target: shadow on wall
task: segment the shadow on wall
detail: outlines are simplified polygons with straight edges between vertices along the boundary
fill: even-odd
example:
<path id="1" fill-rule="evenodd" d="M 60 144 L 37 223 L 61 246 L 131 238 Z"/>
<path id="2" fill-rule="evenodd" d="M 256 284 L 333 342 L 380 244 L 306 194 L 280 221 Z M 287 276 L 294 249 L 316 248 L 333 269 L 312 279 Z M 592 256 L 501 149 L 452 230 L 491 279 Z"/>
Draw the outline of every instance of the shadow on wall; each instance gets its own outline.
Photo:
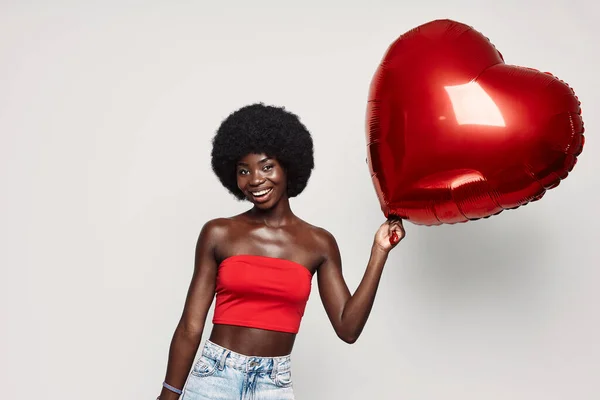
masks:
<path id="1" fill-rule="evenodd" d="M 519 306 L 533 306 L 548 295 L 549 284 L 555 283 L 557 269 L 564 268 L 560 237 L 555 234 L 556 221 L 551 221 L 533 213 L 524 218 L 524 213 L 512 212 L 486 219 L 460 224 L 435 227 L 406 227 L 415 233 L 415 241 L 411 240 L 410 262 L 411 267 L 403 279 L 408 279 L 407 286 L 416 291 L 415 295 L 429 299 L 428 303 L 438 303 L 439 308 L 474 308 L 479 303 L 502 302 L 502 307 Z"/>

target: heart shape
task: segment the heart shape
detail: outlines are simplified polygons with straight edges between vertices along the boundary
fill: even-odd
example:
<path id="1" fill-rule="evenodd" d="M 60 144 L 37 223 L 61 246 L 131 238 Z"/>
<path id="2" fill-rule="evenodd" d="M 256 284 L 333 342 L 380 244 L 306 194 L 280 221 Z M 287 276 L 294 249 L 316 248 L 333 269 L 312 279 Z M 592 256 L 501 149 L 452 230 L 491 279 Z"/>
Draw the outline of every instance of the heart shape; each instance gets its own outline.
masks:
<path id="1" fill-rule="evenodd" d="M 567 84 L 550 74 L 529 68 L 504 64 L 503 57 L 485 36 L 469 26 L 452 20 L 435 20 L 408 31 L 391 44 L 376 71 L 371 83 L 366 116 L 367 161 L 383 213 L 387 217 L 394 215 L 420 225 L 450 224 L 489 217 L 507 209 L 513 209 L 539 199 L 569 174 L 582 150 L 584 141 L 580 103 L 574 92 Z"/>

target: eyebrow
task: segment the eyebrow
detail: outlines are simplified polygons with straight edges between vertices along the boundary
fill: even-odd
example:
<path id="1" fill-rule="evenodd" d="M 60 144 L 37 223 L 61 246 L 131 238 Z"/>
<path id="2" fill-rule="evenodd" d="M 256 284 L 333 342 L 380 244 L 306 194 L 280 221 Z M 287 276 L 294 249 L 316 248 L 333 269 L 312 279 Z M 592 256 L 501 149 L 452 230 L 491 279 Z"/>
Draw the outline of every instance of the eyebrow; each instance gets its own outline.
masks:
<path id="1" fill-rule="evenodd" d="M 257 163 L 261 164 L 271 160 L 273 159 L 271 157 L 267 157 L 265 158 L 264 158 Z M 248 166 L 248 164 L 243 162 L 238 162 L 237 165 L 240 166 Z"/>

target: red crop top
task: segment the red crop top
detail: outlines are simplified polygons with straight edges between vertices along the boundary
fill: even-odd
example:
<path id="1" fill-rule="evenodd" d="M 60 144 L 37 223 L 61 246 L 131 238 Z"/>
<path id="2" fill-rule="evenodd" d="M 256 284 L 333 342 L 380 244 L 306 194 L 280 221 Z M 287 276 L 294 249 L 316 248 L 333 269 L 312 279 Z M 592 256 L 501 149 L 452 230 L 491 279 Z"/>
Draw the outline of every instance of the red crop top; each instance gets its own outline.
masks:
<path id="1" fill-rule="evenodd" d="M 219 266 L 216 281 L 216 302 L 213 320 L 213 324 L 226 324 L 292 333 L 297 333 L 300 325 L 311 290 L 312 275 L 308 269 L 295 262 L 283 259 L 252 255 L 237 255 L 226 258 Z"/>

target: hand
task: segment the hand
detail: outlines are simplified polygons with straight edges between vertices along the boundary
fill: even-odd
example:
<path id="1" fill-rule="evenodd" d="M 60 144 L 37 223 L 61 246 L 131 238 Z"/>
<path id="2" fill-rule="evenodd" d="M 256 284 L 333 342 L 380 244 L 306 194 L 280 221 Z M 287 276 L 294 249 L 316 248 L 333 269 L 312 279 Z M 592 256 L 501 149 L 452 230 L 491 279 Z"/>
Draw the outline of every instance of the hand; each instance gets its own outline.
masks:
<path id="1" fill-rule="evenodd" d="M 405 232 L 401 218 L 394 217 L 390 217 L 385 223 L 383 223 L 375 234 L 374 245 L 378 246 L 382 251 L 388 252 L 396 246 L 405 236 Z"/>

